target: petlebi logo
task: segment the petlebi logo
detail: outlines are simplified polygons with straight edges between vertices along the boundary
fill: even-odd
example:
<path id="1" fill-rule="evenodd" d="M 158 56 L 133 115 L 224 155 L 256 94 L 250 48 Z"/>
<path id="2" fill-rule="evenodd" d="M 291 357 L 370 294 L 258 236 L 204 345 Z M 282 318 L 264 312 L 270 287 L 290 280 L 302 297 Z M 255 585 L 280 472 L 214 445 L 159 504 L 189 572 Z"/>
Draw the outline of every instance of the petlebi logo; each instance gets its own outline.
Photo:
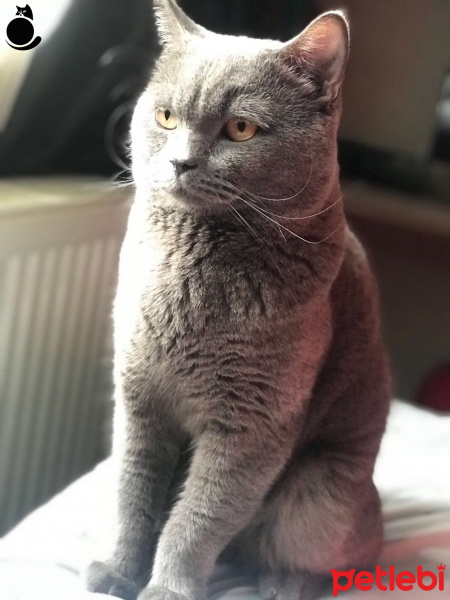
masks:
<path id="1" fill-rule="evenodd" d="M 331 572 L 333 579 L 333 596 L 338 596 L 339 592 L 349 590 L 354 586 L 361 591 L 370 591 L 374 586 L 383 591 L 393 591 L 397 589 L 404 591 L 410 591 L 416 586 L 424 591 L 429 591 L 437 589 L 444 592 L 444 573 L 446 566 L 441 563 L 437 568 L 437 574 L 431 571 L 423 570 L 422 565 L 418 565 L 416 573 L 409 571 L 401 571 L 396 573 L 394 566 L 389 566 L 387 571 L 377 566 L 375 572 L 363 571 L 356 573 L 355 568 L 348 571 L 338 571 L 331 568 Z"/>
<path id="2" fill-rule="evenodd" d="M 17 7 L 16 17 L 8 24 L 6 32 L 7 37 L 6 41 L 9 46 L 17 50 L 29 50 L 36 47 L 41 41 L 41 37 L 37 36 L 33 39 L 34 34 L 33 17 L 33 13 L 30 6 L 28 4 L 24 7 L 15 6 Z"/>

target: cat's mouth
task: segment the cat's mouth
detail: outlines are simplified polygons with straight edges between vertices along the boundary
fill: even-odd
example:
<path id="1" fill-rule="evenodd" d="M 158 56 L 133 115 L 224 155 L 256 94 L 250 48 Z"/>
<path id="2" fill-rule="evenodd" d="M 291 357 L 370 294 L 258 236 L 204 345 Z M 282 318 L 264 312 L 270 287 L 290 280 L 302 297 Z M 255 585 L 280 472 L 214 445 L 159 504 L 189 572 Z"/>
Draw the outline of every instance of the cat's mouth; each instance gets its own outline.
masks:
<path id="1" fill-rule="evenodd" d="M 180 200 L 184 203 L 197 208 L 216 207 L 220 207 L 222 204 L 225 208 L 230 200 L 225 197 L 222 193 L 215 190 L 208 185 L 206 185 L 201 182 L 189 182 L 177 180 L 172 188 L 172 193 L 177 200 Z"/>

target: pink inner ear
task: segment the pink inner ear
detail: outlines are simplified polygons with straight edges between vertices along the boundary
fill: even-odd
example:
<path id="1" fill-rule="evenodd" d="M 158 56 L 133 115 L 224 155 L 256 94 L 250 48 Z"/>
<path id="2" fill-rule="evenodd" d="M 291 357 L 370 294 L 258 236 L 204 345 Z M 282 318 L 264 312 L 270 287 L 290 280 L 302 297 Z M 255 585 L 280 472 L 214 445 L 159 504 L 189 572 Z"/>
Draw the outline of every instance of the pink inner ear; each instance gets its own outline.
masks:
<path id="1" fill-rule="evenodd" d="M 341 54 L 345 54 L 347 41 L 344 36 L 343 26 L 338 22 L 336 18 L 325 18 L 318 22 L 316 27 L 313 26 L 313 31 L 307 37 L 308 52 L 313 59 L 320 63 L 327 63 L 334 62 L 335 58 Z"/>
<path id="2" fill-rule="evenodd" d="M 295 39 L 286 46 L 285 52 L 290 62 L 307 63 L 323 71 L 327 71 L 326 78 L 330 83 L 334 83 L 342 79 L 344 69 L 348 53 L 348 30 L 343 17 L 336 14 L 328 14 L 319 18 Z"/>

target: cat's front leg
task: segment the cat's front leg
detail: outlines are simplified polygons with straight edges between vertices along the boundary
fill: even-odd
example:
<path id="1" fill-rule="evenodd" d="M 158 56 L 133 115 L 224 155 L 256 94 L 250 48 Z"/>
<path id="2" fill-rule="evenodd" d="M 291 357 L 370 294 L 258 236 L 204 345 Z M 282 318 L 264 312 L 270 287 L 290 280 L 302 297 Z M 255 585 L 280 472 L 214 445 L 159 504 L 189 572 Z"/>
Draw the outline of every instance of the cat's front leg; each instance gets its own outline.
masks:
<path id="1" fill-rule="evenodd" d="M 206 594 L 206 585 L 217 557 L 230 540 L 246 525 L 259 507 L 271 485 L 285 464 L 291 452 L 294 437 L 293 432 L 295 418 L 288 426 L 269 426 L 257 421 L 246 427 L 240 425 L 228 428 L 221 426 L 208 428 L 197 442 L 189 474 L 182 495 L 173 509 L 160 537 L 155 558 L 152 577 L 148 587 L 139 595 L 139 600 L 202 600 Z"/>
<path id="2" fill-rule="evenodd" d="M 170 423 L 159 412 L 148 407 L 144 410 L 136 403 L 128 402 L 126 409 L 120 401 L 116 407 L 114 432 L 116 461 L 120 464 L 120 478 L 117 492 L 118 512 L 118 535 L 114 550 L 107 561 L 91 563 L 87 573 L 87 586 L 90 591 L 113 595 L 129 600 L 135 600 L 140 589 L 147 583 L 151 567 L 152 545 L 155 533 L 179 455 L 178 437 L 170 427 Z"/>

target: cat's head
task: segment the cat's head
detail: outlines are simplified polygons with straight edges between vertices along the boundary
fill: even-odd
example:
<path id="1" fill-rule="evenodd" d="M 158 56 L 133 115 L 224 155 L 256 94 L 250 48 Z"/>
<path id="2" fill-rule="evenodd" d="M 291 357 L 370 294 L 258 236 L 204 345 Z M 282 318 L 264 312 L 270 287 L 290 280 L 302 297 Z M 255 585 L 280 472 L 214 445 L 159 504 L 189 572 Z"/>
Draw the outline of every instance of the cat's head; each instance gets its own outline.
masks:
<path id="1" fill-rule="evenodd" d="M 277 199 L 293 196 L 292 201 L 280 202 L 276 211 L 291 210 L 293 205 L 309 207 L 319 188 L 325 193 L 337 174 L 336 135 L 340 115 L 341 87 L 348 55 L 349 38 L 347 21 L 341 12 L 326 13 L 314 21 L 298 36 L 287 43 L 215 34 L 196 24 L 186 16 L 173 0 L 155 0 L 158 29 L 163 49 L 147 89 L 138 102 L 132 122 L 133 174 L 138 188 L 153 192 L 152 196 L 186 204 L 194 209 L 220 210 L 240 198 L 250 200 L 251 194 Z"/>
<path id="2" fill-rule="evenodd" d="M 33 14 L 31 9 L 29 5 L 26 5 L 24 8 L 16 6 L 17 10 L 16 16 L 17 15 L 24 16 L 32 20 L 33 18 Z"/>

